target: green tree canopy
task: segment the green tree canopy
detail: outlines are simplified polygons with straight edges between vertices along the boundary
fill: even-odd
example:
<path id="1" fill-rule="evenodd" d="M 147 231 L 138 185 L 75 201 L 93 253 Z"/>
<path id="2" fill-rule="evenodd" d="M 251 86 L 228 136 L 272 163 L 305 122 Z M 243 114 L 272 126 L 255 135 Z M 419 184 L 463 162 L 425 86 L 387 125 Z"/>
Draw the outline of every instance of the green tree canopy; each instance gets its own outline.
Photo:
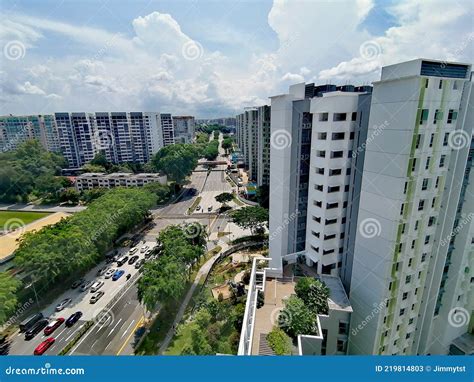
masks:
<path id="1" fill-rule="evenodd" d="M 295 286 L 295 292 L 297 296 L 303 300 L 308 307 L 316 314 L 328 314 L 328 305 L 327 301 L 330 295 L 330 291 L 326 284 L 317 279 L 310 277 L 303 277 L 298 280 Z"/>
<path id="2" fill-rule="evenodd" d="M 258 206 L 245 207 L 232 212 L 231 216 L 235 224 L 242 228 L 246 229 L 250 229 L 253 234 L 254 234 L 258 231 L 262 230 L 266 227 L 268 227 L 268 210 L 262 207 Z"/>
<path id="3" fill-rule="evenodd" d="M 13 313 L 16 307 L 18 302 L 16 293 L 21 283 L 18 279 L 5 272 L 0 272 L 0 324 L 5 323 Z"/>
<path id="4" fill-rule="evenodd" d="M 151 161 L 156 171 L 160 171 L 166 174 L 169 178 L 177 183 L 182 185 L 187 177 L 197 165 L 197 158 L 198 156 L 196 148 L 189 144 L 175 144 L 166 146 L 158 151 Z"/>
<path id="5" fill-rule="evenodd" d="M 291 354 L 291 340 L 289 336 L 281 329 L 277 327 L 274 327 L 271 332 L 267 336 L 267 340 L 270 346 L 276 355 L 287 355 Z"/>
<path id="6" fill-rule="evenodd" d="M 294 295 L 285 300 L 285 308 L 281 311 L 278 319 L 280 328 L 284 330 L 290 337 L 295 338 L 300 334 L 313 335 L 317 335 L 316 316 L 314 312 L 310 310 L 300 298 Z"/>
<path id="7" fill-rule="evenodd" d="M 231 201 L 233 200 L 233 196 L 231 193 L 223 192 L 225 193 L 218 194 L 215 198 L 216 201 L 224 205 L 226 205 L 226 203 Z"/>

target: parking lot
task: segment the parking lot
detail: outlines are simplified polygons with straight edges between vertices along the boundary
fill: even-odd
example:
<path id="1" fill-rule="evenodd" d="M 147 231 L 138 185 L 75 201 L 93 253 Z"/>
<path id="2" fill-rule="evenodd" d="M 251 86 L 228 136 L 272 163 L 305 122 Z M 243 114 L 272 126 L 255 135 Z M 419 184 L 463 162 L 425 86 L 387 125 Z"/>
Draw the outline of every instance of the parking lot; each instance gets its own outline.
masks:
<path id="1" fill-rule="evenodd" d="M 80 329 L 85 322 L 94 319 L 104 308 L 120 291 L 127 283 L 127 276 L 129 273 L 131 279 L 139 270 L 135 268 L 136 261 L 133 265 L 126 263 L 119 267 L 116 262 L 108 264 L 102 262 L 88 272 L 86 276 L 84 277 L 85 281 L 101 281 L 104 283 L 99 290 L 105 293 L 95 304 L 91 304 L 90 299 L 94 294 L 90 290 L 82 291 L 80 286 L 74 289 L 69 285 L 65 286 L 65 292 L 46 308 L 42 310 L 43 315 L 51 321 L 58 317 L 62 317 L 66 319 L 79 310 L 83 314 L 81 318 L 72 328 L 68 328 L 63 324 L 58 328 L 51 335 L 45 336 L 42 331 L 29 341 L 24 340 L 24 333 L 16 333 L 13 338 L 9 353 L 15 355 L 23 354 L 28 355 L 33 354 L 34 349 L 43 341 L 47 338 L 52 337 L 57 340 L 45 353 L 50 355 L 59 353 Z M 123 275 L 115 281 L 111 277 L 106 279 L 104 274 L 100 275 L 97 272 L 104 267 L 119 269 L 124 271 Z M 139 256 L 138 261 L 145 258 L 145 253 L 140 251 L 142 247 L 147 246 L 152 249 L 157 245 L 156 241 L 148 241 L 144 243 L 142 242 L 136 246 L 139 248 L 135 254 Z M 62 301 L 70 298 L 71 302 L 60 312 L 56 312 L 56 306 Z M 120 248 L 118 256 L 124 255 L 128 255 L 130 248 Z"/>

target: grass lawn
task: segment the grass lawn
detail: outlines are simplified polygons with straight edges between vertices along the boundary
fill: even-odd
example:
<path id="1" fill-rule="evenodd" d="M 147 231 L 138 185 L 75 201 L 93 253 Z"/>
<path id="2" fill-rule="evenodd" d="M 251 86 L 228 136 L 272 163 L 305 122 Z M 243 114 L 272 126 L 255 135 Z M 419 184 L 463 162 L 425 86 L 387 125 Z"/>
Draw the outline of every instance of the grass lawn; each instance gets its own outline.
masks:
<path id="1" fill-rule="evenodd" d="M 50 213 L 42 212 L 33 212 L 13 211 L 0 211 L 0 230 L 4 227 L 7 221 L 11 219 L 18 219 L 22 221 L 26 225 L 34 221 L 44 217 L 50 215 Z"/>

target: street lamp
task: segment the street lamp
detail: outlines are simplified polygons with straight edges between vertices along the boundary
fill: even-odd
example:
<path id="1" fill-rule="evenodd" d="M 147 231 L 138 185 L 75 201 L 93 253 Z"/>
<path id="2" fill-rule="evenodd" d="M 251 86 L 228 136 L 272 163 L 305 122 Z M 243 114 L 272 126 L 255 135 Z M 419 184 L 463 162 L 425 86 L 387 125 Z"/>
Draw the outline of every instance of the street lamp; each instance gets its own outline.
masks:
<path id="1" fill-rule="evenodd" d="M 39 303 L 37 294 L 36 289 L 34 285 L 34 281 L 33 280 L 30 284 L 25 287 L 25 289 L 27 289 L 31 287 L 33 288 L 33 290 L 35 297 L 38 308 L 40 306 Z"/>

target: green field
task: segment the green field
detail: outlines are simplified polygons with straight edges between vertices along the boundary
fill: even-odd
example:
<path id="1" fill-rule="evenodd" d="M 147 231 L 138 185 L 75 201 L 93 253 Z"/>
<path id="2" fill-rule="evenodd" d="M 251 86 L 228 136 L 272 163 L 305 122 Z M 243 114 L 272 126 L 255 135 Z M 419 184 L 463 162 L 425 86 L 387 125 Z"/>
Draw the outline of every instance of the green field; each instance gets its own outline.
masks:
<path id="1" fill-rule="evenodd" d="M 50 215 L 50 213 L 40 212 L 31 212 L 9 211 L 0 211 L 0 229 L 1 231 L 8 221 L 12 219 L 18 219 L 26 225 L 34 221 L 44 217 Z"/>

